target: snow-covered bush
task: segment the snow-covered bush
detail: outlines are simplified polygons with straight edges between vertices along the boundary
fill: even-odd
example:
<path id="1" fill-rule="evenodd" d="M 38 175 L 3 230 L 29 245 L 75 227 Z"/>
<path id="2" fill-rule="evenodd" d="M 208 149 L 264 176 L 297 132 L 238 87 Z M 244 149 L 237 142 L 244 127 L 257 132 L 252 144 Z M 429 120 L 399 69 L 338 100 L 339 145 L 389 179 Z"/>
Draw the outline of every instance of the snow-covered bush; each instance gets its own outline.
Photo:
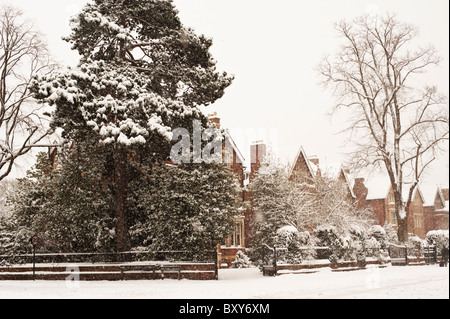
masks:
<path id="1" fill-rule="evenodd" d="M 389 254 L 388 250 L 389 244 L 387 233 L 385 228 L 379 225 L 373 225 L 368 229 L 366 241 L 366 255 L 369 257 L 373 257 L 377 258 L 378 262 L 383 263 L 388 261 Z M 395 231 L 393 235 L 396 236 Z"/>
<path id="2" fill-rule="evenodd" d="M 318 227 L 314 232 L 314 236 L 317 238 L 319 246 L 325 246 L 330 248 L 330 254 L 329 258 L 330 262 L 336 262 L 340 260 L 344 260 L 348 258 L 349 250 L 349 238 L 342 235 L 335 227 L 323 225 Z"/>
<path id="3" fill-rule="evenodd" d="M 443 248 L 449 248 L 449 231 L 447 230 L 432 230 L 427 233 L 425 240 L 428 245 L 436 245 L 439 254 L 440 254 Z"/>
<path id="4" fill-rule="evenodd" d="M 79 144 L 77 148 L 70 150 L 61 150 L 58 157 L 59 169 L 53 169 L 46 153 L 38 153 L 35 167 L 27 173 L 27 177 L 19 180 L 16 193 L 11 199 L 14 209 L 9 221 L 10 242 L 8 247 L 8 253 L 30 253 L 29 239 L 37 233 L 41 239 L 38 248 L 41 252 L 51 253 L 70 252 L 82 253 L 87 252 L 98 252 L 107 253 L 112 252 L 114 232 L 114 224 L 110 212 L 113 207 L 112 192 L 107 188 L 102 187 L 102 169 L 106 162 L 102 152 L 94 143 Z"/>
<path id="5" fill-rule="evenodd" d="M 314 248 L 315 242 L 314 238 L 306 231 L 300 232 L 293 226 L 287 226 L 279 228 L 275 238 L 276 248 L 282 248 L 282 250 L 279 250 L 278 257 L 278 261 L 286 263 L 295 264 L 300 264 L 304 260 L 311 260 L 316 258 L 316 252 Z"/>
<path id="6" fill-rule="evenodd" d="M 366 253 L 367 257 L 373 257 L 377 259 L 379 263 L 387 263 L 389 255 L 388 248 L 388 243 L 385 229 L 381 226 L 377 225 L 374 225 L 368 229 L 368 235 L 365 243 L 366 247 Z"/>
<path id="7" fill-rule="evenodd" d="M 356 260 L 355 259 L 359 262 L 365 262 L 367 253 L 366 248 L 366 230 L 361 227 L 353 227 L 350 231 L 350 257 L 352 260 Z"/>
<path id="8" fill-rule="evenodd" d="M 399 243 L 398 239 L 398 235 L 396 231 L 394 229 L 392 224 L 389 224 L 385 223 L 385 224 L 383 227 L 386 233 L 386 237 L 385 239 L 387 243 L 387 244 L 391 243 L 393 244 L 397 244 Z"/>
<path id="9" fill-rule="evenodd" d="M 252 263 L 249 257 L 239 250 L 236 255 L 236 259 L 232 262 L 232 267 L 235 268 L 248 268 L 252 266 Z"/>
<path id="10" fill-rule="evenodd" d="M 374 225 L 370 227 L 368 231 L 368 235 L 369 239 L 373 239 L 379 243 L 380 248 L 385 248 L 387 244 L 387 236 L 386 231 L 382 226 L 378 225 Z"/>
<path id="11" fill-rule="evenodd" d="M 285 249 L 281 250 L 278 256 L 278 261 L 284 263 L 298 264 L 301 263 L 302 259 L 300 247 L 302 245 L 298 230 L 293 226 L 285 226 L 278 229 L 277 234 L 275 240 L 275 247 Z"/>
<path id="12" fill-rule="evenodd" d="M 423 240 L 419 237 L 415 235 L 413 236 L 409 236 L 407 245 L 413 247 L 417 249 L 422 249 L 424 247 L 425 241 Z"/>
<path id="13" fill-rule="evenodd" d="M 348 260 L 361 262 L 365 262 L 368 250 L 367 243 L 368 234 L 364 227 L 357 226 L 351 227 L 348 233 L 339 230 L 333 226 L 320 226 L 313 232 L 319 246 L 327 246 L 330 250 L 329 260 L 332 262 L 344 261 Z M 379 244 L 375 244 L 371 240 L 371 246 L 375 245 L 379 247 Z"/>

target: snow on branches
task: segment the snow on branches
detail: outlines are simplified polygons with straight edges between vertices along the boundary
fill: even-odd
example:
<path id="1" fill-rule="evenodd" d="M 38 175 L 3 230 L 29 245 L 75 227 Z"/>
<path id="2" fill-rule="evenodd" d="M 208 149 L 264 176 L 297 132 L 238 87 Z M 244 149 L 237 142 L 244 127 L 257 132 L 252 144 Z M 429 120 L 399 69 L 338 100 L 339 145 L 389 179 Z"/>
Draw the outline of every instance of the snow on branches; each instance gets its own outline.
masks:
<path id="1" fill-rule="evenodd" d="M 72 122 L 73 113 L 79 115 L 84 125 L 99 133 L 101 143 L 119 143 L 125 145 L 144 144 L 151 133 L 157 134 L 170 141 L 172 137 L 171 128 L 164 123 L 173 122 L 174 118 L 182 118 L 193 115 L 200 116 L 197 109 L 184 105 L 180 102 L 164 98 L 148 90 L 146 86 L 147 80 L 145 76 L 123 65 L 112 65 L 103 61 L 89 61 L 81 64 L 77 69 L 68 69 L 55 75 L 36 78 L 33 83 L 33 90 L 38 98 L 45 103 L 58 106 L 58 117 L 67 119 L 62 121 L 63 129 L 67 130 Z"/>

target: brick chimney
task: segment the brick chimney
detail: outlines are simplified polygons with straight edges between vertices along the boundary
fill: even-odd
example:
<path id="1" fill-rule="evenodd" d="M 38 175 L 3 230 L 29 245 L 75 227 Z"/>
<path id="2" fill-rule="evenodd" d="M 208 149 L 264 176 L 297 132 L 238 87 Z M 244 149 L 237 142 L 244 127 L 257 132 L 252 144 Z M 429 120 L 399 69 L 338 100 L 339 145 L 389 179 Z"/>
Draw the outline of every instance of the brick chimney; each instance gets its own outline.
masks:
<path id="1" fill-rule="evenodd" d="M 212 113 L 214 114 L 210 114 L 209 113 L 208 118 L 210 121 L 210 122 L 214 123 L 217 129 L 220 130 L 220 119 L 217 115 L 217 112 Z"/>
<path id="2" fill-rule="evenodd" d="M 261 163 L 266 155 L 266 145 L 262 142 L 264 141 L 257 141 L 252 143 L 254 144 L 250 146 L 251 170 L 250 174 L 249 181 L 252 182 L 261 165 Z"/>
<path id="3" fill-rule="evenodd" d="M 319 158 L 316 156 L 312 156 L 308 158 L 309 161 L 318 167 L 319 165 Z"/>

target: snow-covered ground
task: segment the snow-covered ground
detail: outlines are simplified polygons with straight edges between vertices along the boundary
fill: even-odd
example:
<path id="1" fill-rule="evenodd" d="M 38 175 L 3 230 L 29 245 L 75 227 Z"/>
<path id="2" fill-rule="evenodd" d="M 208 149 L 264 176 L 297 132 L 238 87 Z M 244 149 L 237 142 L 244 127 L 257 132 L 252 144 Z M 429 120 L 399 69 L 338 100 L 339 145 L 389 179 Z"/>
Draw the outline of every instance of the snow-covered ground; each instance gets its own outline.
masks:
<path id="1" fill-rule="evenodd" d="M 411 266 L 401 267 L 389 266 L 385 268 L 368 267 L 369 269 L 346 272 L 332 272 L 330 268 L 323 268 L 319 272 L 310 274 L 293 274 L 274 277 L 263 277 L 258 269 L 226 269 L 220 270 L 218 281 L 163 280 L 147 281 L 92 282 L 54 281 L 0 281 L 0 298 L 7 298 L 22 299 L 35 298 L 108 299 L 112 298 L 125 299 L 131 298 L 136 299 L 144 298 L 149 299 L 293 299 L 306 298 L 349 299 L 353 298 L 424 299 L 449 299 L 449 268 L 430 265 L 428 266 Z"/>

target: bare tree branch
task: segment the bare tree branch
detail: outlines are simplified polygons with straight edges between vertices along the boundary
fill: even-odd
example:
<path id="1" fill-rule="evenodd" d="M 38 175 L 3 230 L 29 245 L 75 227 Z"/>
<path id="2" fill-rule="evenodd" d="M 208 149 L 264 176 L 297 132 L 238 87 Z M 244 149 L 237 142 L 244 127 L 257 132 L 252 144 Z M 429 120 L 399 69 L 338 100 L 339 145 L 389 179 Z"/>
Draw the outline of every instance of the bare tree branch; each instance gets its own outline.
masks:
<path id="1" fill-rule="evenodd" d="M 440 151 L 448 146 L 449 120 L 447 99 L 439 94 L 436 88 L 427 88 L 422 92 L 417 88 L 415 75 L 420 75 L 430 67 L 438 64 L 440 60 L 432 46 L 411 50 L 411 42 L 419 33 L 416 27 L 398 21 L 393 15 L 375 18 L 366 16 L 355 19 L 352 24 L 342 20 L 336 27 L 338 34 L 343 40 L 343 44 L 332 62 L 329 57 L 325 58 L 318 68 L 324 86 L 332 88 L 338 102 L 333 108 L 332 115 L 345 107 L 353 112 L 346 129 L 354 143 L 355 150 L 350 154 L 353 164 L 362 168 L 383 168 L 390 178 L 395 197 L 397 216 L 406 225 L 407 214 L 403 214 L 402 188 L 406 177 L 412 177 L 415 184 L 419 183 L 425 171 L 437 157 Z M 399 238 L 404 239 L 405 231 L 404 227 L 399 226 Z"/>
<path id="2" fill-rule="evenodd" d="M 0 11 L 0 181 L 9 175 L 18 158 L 26 154 L 49 134 L 48 119 L 44 116 L 43 106 L 33 101 L 29 88 L 34 77 L 39 74 L 49 72 L 57 66 L 50 59 L 46 45 L 42 40 L 42 35 L 34 30 L 32 23 L 24 19 L 20 11 L 10 6 L 1 6 Z"/>

